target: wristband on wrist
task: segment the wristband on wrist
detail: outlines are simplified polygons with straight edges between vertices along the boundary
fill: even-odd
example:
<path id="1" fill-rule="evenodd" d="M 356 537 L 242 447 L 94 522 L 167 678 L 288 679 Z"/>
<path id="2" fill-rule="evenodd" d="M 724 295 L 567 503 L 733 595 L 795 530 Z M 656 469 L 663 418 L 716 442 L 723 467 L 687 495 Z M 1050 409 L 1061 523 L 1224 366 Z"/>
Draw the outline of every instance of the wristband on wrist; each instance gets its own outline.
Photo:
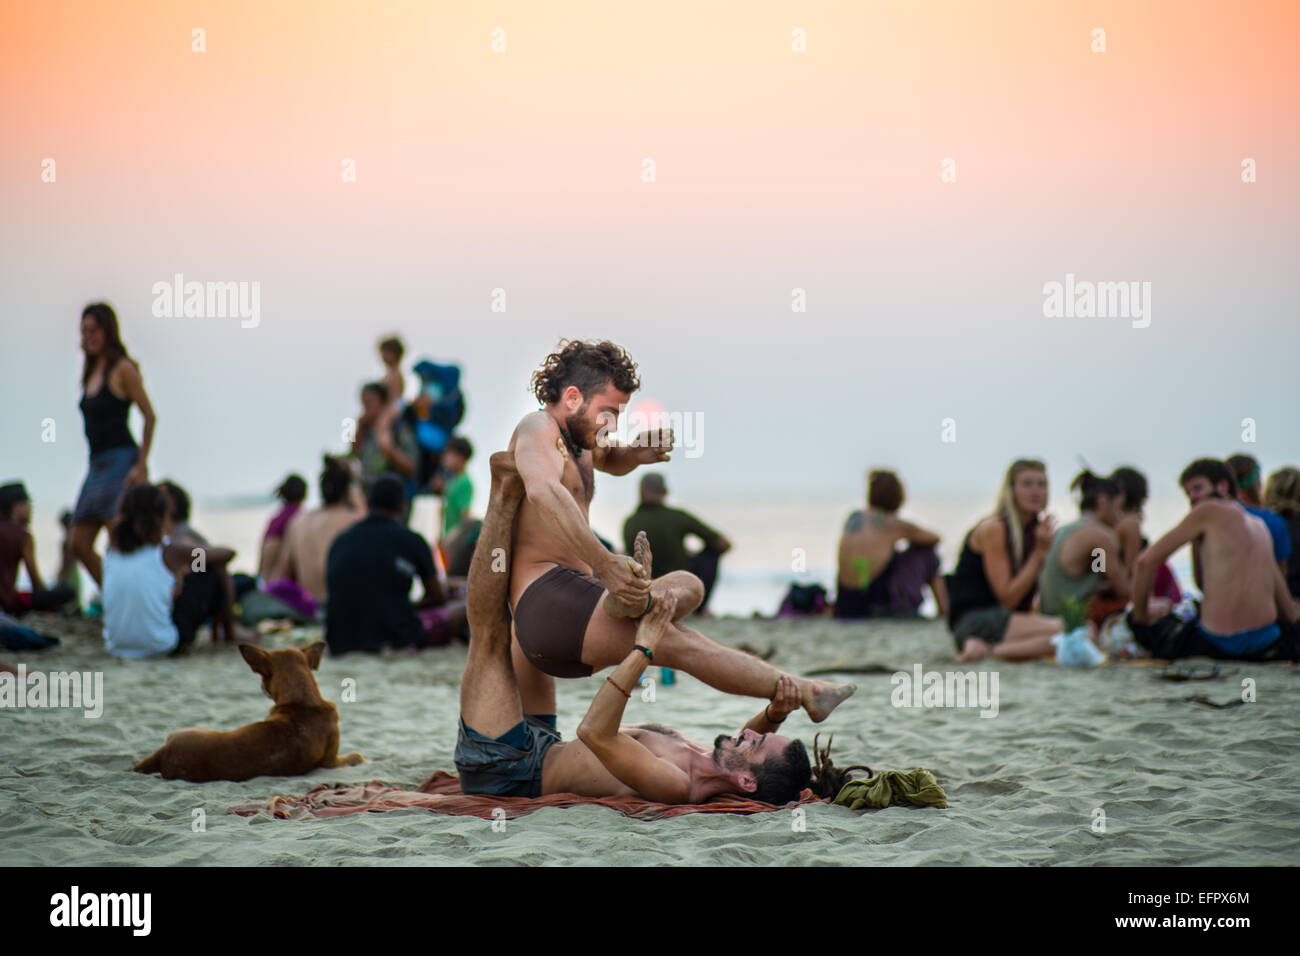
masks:
<path id="1" fill-rule="evenodd" d="M 653 651 L 649 648 L 640 644 L 636 644 L 633 649 L 644 653 L 648 660 L 653 661 L 654 657 Z"/>
<path id="2" fill-rule="evenodd" d="M 779 721 L 772 718 L 769 710 L 770 704 L 765 706 L 765 710 L 764 715 L 766 720 L 771 724 L 778 726 L 783 722 L 784 718 Z"/>

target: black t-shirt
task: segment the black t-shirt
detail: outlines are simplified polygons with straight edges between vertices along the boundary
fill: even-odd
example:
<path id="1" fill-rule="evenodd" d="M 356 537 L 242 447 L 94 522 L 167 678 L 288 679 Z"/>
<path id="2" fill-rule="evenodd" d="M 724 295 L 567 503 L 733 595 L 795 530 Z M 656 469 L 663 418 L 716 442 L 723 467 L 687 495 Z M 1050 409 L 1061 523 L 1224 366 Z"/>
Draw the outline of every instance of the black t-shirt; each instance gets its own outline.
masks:
<path id="1" fill-rule="evenodd" d="M 338 535 L 328 553 L 326 572 L 328 596 L 326 618 L 326 640 L 333 654 L 356 650 L 376 650 L 384 646 L 422 646 L 425 642 L 424 631 L 408 597 L 414 578 L 426 579 L 436 574 L 432 552 L 425 539 L 396 520 L 380 516 L 370 516 Z"/>

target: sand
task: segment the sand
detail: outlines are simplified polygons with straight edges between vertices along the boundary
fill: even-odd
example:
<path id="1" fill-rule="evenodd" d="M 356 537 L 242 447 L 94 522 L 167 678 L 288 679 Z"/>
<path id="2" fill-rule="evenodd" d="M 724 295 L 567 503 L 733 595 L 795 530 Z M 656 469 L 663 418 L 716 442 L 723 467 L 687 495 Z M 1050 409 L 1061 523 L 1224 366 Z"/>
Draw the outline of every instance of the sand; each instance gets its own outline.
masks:
<path id="1" fill-rule="evenodd" d="M 38 627 L 64 636 L 63 646 L 41 654 L 0 652 L 0 660 L 32 669 L 102 671 L 106 698 L 100 719 L 69 709 L 0 710 L 0 865 L 291 865 L 412 864 L 967 865 L 1275 865 L 1300 863 L 1300 695 L 1300 671 L 1280 665 L 1228 665 L 1237 672 L 1217 680 L 1176 684 L 1155 679 L 1153 668 L 1123 664 L 1078 672 L 1047 663 L 974 666 L 998 674 L 999 713 L 986 719 L 974 708 L 895 708 L 890 674 L 854 676 L 860 691 L 818 729 L 834 731 L 838 763 L 865 762 L 878 769 L 928 767 L 948 792 L 947 810 L 894 808 L 861 814 L 827 804 L 809 807 L 800 832 L 790 810 L 746 817 L 702 814 L 646 823 L 601 808 L 545 809 L 494 830 L 490 821 L 412 811 L 352 815 L 330 820 L 279 820 L 228 815 L 227 807 L 328 783 L 377 780 L 415 788 L 437 767 L 450 770 L 464 648 L 325 659 L 318 676 L 323 694 L 341 706 L 341 750 L 360 750 L 369 763 L 297 777 L 199 785 L 130 773 L 130 767 L 178 727 L 200 725 L 226 730 L 264 717 L 271 705 L 238 653 L 206 643 L 185 659 L 123 663 L 104 654 L 95 624 L 43 618 Z M 845 625 L 834 622 L 719 619 L 699 626 L 722 643 L 778 648 L 773 663 L 796 672 L 832 665 L 877 663 L 900 669 L 971 670 L 951 662 L 951 643 L 942 625 L 928 621 Z M 680 673 L 674 686 L 658 686 L 653 704 L 633 695 L 627 719 L 663 721 L 703 740 L 735 730 L 762 704 L 724 696 Z M 570 738 L 601 678 L 559 682 L 560 729 Z M 1193 693 L 1224 702 L 1241 696 L 1241 678 L 1254 679 L 1258 702 L 1220 711 L 1185 701 Z M 788 732 L 810 743 L 814 727 L 801 713 L 788 720 Z M 343 681 L 356 680 L 357 702 L 341 703 Z M 205 830 L 195 833 L 195 810 L 203 811 Z"/>

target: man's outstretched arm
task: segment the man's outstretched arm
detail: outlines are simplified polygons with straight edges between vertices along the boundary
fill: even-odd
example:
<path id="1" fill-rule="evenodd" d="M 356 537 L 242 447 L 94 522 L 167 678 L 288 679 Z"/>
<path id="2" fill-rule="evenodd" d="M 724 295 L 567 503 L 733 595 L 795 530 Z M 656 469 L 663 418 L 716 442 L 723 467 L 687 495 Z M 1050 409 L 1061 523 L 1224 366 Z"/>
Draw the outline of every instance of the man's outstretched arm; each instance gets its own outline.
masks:
<path id="1" fill-rule="evenodd" d="M 641 465 L 669 461 L 675 438 L 671 428 L 642 431 L 630 445 L 619 444 L 605 433 L 599 437 L 596 447 L 593 451 L 593 464 L 596 469 L 614 476 L 626 475 Z"/>
<path id="2" fill-rule="evenodd" d="M 747 722 L 742 729 L 750 729 L 761 734 L 776 733 L 788 715 L 802 706 L 798 686 L 790 675 L 782 675 L 779 679 L 775 693 L 767 706 Z"/>
<path id="3" fill-rule="evenodd" d="M 626 704 L 650 659 L 642 651 L 634 649 L 602 685 L 577 731 L 577 735 L 612 775 L 645 799 L 668 803 L 684 803 L 690 799 L 690 777 L 683 769 L 658 757 L 633 738 L 619 732 Z M 640 620 L 635 641 L 654 652 L 664 631 L 671 624 L 677 598 L 670 592 Z"/>
<path id="4" fill-rule="evenodd" d="M 1154 580 L 1156 569 L 1183 545 L 1194 539 L 1204 531 L 1207 523 L 1208 509 L 1199 506 L 1192 508 L 1180 523 L 1142 552 L 1135 564 L 1132 586 L 1132 619 L 1139 624 L 1150 623 L 1148 603 Z"/>

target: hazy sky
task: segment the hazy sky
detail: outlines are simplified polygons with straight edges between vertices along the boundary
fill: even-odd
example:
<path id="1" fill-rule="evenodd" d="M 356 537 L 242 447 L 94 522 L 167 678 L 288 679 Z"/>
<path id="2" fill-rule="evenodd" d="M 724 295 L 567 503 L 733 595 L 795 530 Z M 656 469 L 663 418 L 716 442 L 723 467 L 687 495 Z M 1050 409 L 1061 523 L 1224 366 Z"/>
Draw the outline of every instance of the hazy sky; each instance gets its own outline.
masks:
<path id="1" fill-rule="evenodd" d="M 314 477 L 321 450 L 341 448 L 340 419 L 355 413 L 358 385 L 379 373 L 375 339 L 398 329 L 410 353 L 463 363 L 469 410 L 463 429 L 483 452 L 503 446 L 517 417 L 533 408 L 527 376 L 560 337 L 612 337 L 641 363 L 644 396 L 703 425 L 699 457 L 676 456 L 668 471 L 678 498 L 858 494 L 868 465 L 898 467 L 914 493 L 992 492 L 1012 457 L 1045 456 L 1062 483 L 1081 454 L 1098 469 L 1134 462 L 1166 493 L 1189 458 L 1250 450 L 1270 469 L 1300 460 L 1299 332 L 1294 284 L 1300 256 L 1300 70 L 1294 49 L 1300 6 L 1184 3 L 445 3 L 5 4 L 0 15 L 0 390 L 0 480 L 21 476 L 44 505 L 72 504 L 87 464 L 79 401 L 78 315 L 89 300 L 111 300 L 160 417 L 150 473 L 178 478 L 200 498 L 269 491 L 289 469 Z M 259 283 L 261 319 L 155 317 L 153 285 L 179 273 L 188 280 Z M 1045 317 L 1044 284 L 1077 281 L 1150 283 L 1149 319 Z M 1242 441 L 1242 419 L 1255 419 L 1257 443 Z M 956 442 L 941 441 L 943 419 L 955 420 Z M 55 420 L 56 441 L 42 442 L 42 420 Z M 506 312 L 492 312 L 494 289 L 505 290 Z M 55 182 L 42 182 L 43 160 L 54 159 Z M 343 181 L 343 160 L 355 160 L 356 182 Z M 796 288 L 806 294 L 806 312 L 791 311 Z M 1241 181 L 1249 157 L 1258 181 Z"/>

